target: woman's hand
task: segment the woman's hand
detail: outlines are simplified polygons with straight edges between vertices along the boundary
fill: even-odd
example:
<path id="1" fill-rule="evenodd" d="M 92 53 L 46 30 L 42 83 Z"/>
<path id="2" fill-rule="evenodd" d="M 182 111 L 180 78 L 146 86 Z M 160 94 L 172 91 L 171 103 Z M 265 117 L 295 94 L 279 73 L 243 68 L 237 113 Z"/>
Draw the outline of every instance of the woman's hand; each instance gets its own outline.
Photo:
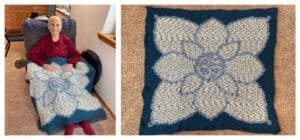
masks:
<path id="1" fill-rule="evenodd" d="M 55 72 L 56 70 L 56 68 L 54 66 L 47 64 L 45 64 L 43 65 L 44 69 L 48 70 L 46 71 Z"/>
<path id="2" fill-rule="evenodd" d="M 73 68 L 73 64 L 67 64 L 64 68 L 64 72 L 67 72 Z"/>

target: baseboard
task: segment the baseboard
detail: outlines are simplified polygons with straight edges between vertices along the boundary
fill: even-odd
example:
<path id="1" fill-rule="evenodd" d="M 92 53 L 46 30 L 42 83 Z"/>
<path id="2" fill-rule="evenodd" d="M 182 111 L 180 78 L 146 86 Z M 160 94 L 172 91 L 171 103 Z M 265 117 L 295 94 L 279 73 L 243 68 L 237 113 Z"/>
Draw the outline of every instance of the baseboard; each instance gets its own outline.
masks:
<path id="1" fill-rule="evenodd" d="M 115 115 L 106 103 L 96 91 L 94 91 L 94 92 L 96 96 L 100 101 L 105 108 L 107 108 L 108 112 L 112 117 L 115 121 L 116 119 Z"/>

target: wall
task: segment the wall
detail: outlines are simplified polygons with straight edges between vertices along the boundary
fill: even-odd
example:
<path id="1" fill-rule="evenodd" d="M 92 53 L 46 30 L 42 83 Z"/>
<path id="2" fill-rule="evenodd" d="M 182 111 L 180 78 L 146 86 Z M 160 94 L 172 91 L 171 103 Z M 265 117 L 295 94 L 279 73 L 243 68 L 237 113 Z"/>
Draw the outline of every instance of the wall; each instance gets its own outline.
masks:
<path id="1" fill-rule="evenodd" d="M 18 29 L 22 29 L 22 25 L 23 21 L 30 17 L 31 13 L 32 12 L 36 12 L 41 14 L 39 15 L 45 15 L 47 14 L 48 6 L 46 5 L 36 5 L 32 6 L 26 5 L 5 5 L 5 27 L 8 28 Z"/>
<path id="2" fill-rule="evenodd" d="M 115 112 L 115 72 L 115 50 L 103 42 L 99 40 L 97 36 L 97 32 L 102 32 L 104 24 L 108 14 L 110 6 L 108 5 L 71 5 L 71 18 L 75 19 L 77 23 L 77 33 L 76 44 L 79 51 L 83 51 L 88 49 L 92 50 L 97 53 L 101 60 L 102 64 L 102 74 L 101 78 L 95 87 L 96 91 L 109 107 L 115 115 Z"/>
<path id="3" fill-rule="evenodd" d="M 108 11 L 107 17 L 104 24 L 102 31 L 104 33 L 111 33 L 115 34 L 115 27 L 116 17 L 115 12 L 116 10 L 115 6 L 110 6 L 109 13 Z"/>

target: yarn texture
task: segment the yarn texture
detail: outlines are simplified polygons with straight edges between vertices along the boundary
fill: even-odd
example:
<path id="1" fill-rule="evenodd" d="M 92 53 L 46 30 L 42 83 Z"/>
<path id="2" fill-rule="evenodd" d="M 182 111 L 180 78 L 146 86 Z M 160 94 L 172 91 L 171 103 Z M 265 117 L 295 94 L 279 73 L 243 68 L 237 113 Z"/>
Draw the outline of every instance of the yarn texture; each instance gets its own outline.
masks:
<path id="1" fill-rule="evenodd" d="M 50 133 L 63 129 L 66 124 L 74 123 L 79 122 L 83 120 L 97 119 L 105 117 L 105 113 L 99 101 L 86 89 L 88 85 L 91 81 L 87 74 L 90 70 L 87 64 L 82 62 L 78 62 L 74 68 L 67 72 L 63 72 L 64 65 L 59 64 L 54 61 L 50 64 L 55 67 L 57 71 L 53 72 L 48 71 L 34 63 L 27 63 L 27 69 L 26 78 L 30 83 L 30 95 L 36 110 L 39 117 L 39 126 L 41 130 Z M 60 61 L 62 59 L 57 59 Z"/>
<path id="2" fill-rule="evenodd" d="M 280 129 L 275 111 L 273 105 L 274 90 L 273 67 L 273 59 L 275 43 L 277 9 L 273 8 L 269 9 L 258 9 L 234 11 L 216 10 L 203 10 L 193 11 L 177 9 L 166 9 L 152 8 L 148 7 L 147 10 L 145 44 L 146 51 L 145 60 L 145 86 L 143 90 L 144 106 L 143 114 L 141 119 L 140 134 L 166 134 L 173 133 L 184 130 L 203 130 L 232 129 L 263 133 L 278 133 Z"/>

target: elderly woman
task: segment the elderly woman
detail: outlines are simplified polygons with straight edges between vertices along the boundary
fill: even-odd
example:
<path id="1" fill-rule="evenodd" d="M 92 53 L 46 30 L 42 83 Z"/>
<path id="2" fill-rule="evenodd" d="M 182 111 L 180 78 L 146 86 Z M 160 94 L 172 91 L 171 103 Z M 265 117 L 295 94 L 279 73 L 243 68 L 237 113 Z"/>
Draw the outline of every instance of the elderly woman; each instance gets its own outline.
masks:
<path id="1" fill-rule="evenodd" d="M 66 58 L 69 64 L 68 64 L 64 67 L 64 71 L 66 72 L 72 69 L 75 64 L 79 61 L 80 61 L 80 55 L 78 51 L 76 49 L 74 45 L 68 36 L 61 34 L 60 34 L 62 27 L 62 21 L 60 17 L 56 16 L 53 16 L 49 18 L 48 23 L 48 29 L 50 32 L 50 34 L 43 37 L 39 40 L 29 52 L 28 55 L 28 59 L 33 62 L 41 66 L 47 70 L 52 72 L 56 71 L 55 67 L 51 65 L 46 63 L 45 60 L 50 59 L 48 58 L 59 57 Z M 84 132 L 89 135 L 94 135 L 95 133 L 88 120 L 87 120 L 79 122 L 79 124 L 82 127 Z M 77 124 L 69 124 L 65 126 L 65 130 L 64 134 L 67 135 L 71 135 L 76 125 Z"/>

